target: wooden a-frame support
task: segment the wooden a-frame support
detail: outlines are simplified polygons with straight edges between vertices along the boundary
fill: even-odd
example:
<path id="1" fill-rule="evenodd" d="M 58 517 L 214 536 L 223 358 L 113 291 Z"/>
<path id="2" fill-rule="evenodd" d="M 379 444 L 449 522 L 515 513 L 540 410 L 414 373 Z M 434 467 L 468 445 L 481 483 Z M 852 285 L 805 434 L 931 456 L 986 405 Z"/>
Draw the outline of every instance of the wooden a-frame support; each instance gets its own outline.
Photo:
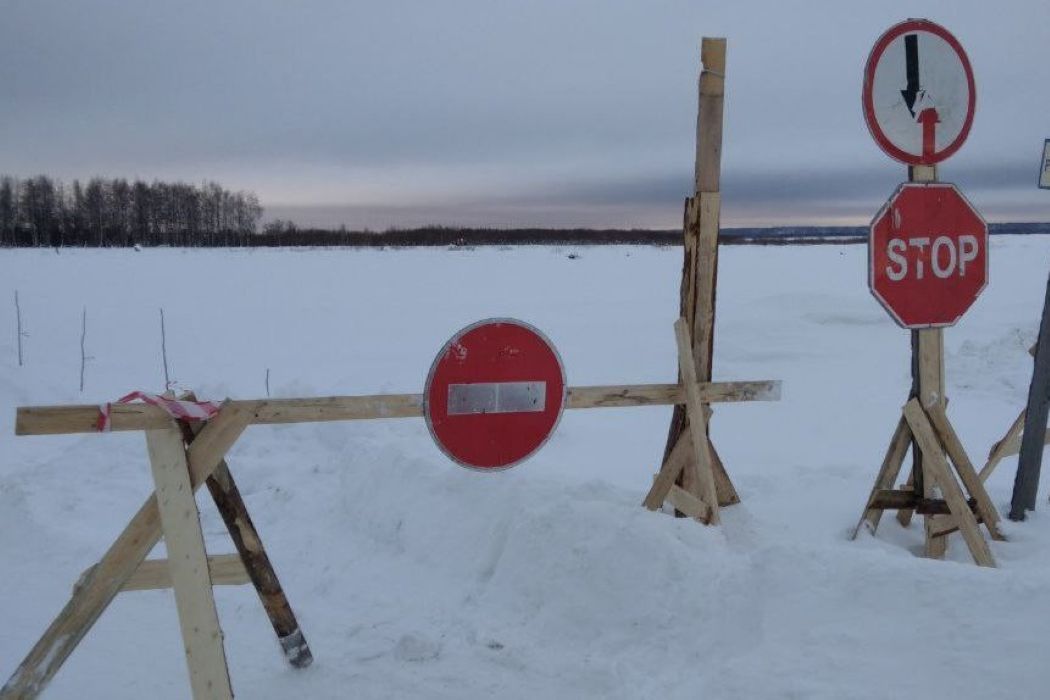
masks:
<path id="1" fill-rule="evenodd" d="M 939 328 L 912 330 L 915 385 L 894 432 L 863 513 L 851 536 L 854 540 L 864 525 L 874 534 L 884 510 L 897 510 L 898 522 L 907 527 L 914 512 L 924 516 L 925 556 L 932 558 L 942 558 L 946 552 L 948 535 L 957 530 L 961 533 L 976 563 L 981 566 L 995 567 L 994 557 L 979 528 L 980 522 L 985 525 L 992 539 L 1003 540 L 999 527 L 1000 517 L 984 487 L 981 476 L 976 471 L 947 416 L 944 373 L 943 330 Z M 893 488 L 910 446 L 914 447 L 913 469 L 906 483 L 899 489 Z M 936 169 L 931 166 L 913 166 L 912 181 L 936 181 Z"/>
<path id="2" fill-rule="evenodd" d="M 720 205 L 720 176 L 726 55 L 726 39 L 704 37 L 701 46 L 702 69 L 699 84 L 694 196 L 686 200 L 684 214 L 684 260 L 680 294 L 680 318 L 676 325 L 680 380 L 687 389 L 694 384 L 711 382 L 714 332 Z M 710 438 L 711 406 L 699 396 L 674 408 L 661 467 L 642 505 L 654 511 L 668 500 L 676 511 L 710 524 L 719 523 L 719 507 L 739 503 L 739 496 Z"/>
<path id="3" fill-rule="evenodd" d="M 99 562 L 85 571 L 75 586 L 72 597 L 0 691 L 0 700 L 21 700 L 37 697 L 119 592 L 173 587 L 194 698 L 233 698 L 223 644 L 211 586 L 253 582 L 289 662 L 296 667 L 309 666 L 312 656 L 226 463 L 224 457 L 255 416 L 249 411 L 228 401 L 207 424 L 193 426 L 167 418 L 167 426 L 156 426 L 146 431 L 147 450 L 156 488 Z M 205 482 L 238 550 L 238 555 L 207 556 L 194 493 Z M 162 560 L 144 560 L 163 535 L 169 558 Z"/>

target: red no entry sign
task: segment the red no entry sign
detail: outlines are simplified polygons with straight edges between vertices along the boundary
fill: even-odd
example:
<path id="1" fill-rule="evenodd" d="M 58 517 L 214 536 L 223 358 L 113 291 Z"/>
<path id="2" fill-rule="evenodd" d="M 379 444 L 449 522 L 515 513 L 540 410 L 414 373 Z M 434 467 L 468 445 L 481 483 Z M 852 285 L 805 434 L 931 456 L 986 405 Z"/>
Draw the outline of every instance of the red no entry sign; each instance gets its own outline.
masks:
<path id="1" fill-rule="evenodd" d="M 953 325 L 974 302 L 987 283 L 988 241 L 987 225 L 979 214 L 950 183 L 909 183 L 900 186 L 872 221 L 869 242 L 869 285 L 873 294 L 900 325 L 906 328 L 940 327 Z"/>
<path id="2" fill-rule="evenodd" d="M 424 413 L 430 432 L 440 449 L 454 461 L 464 466 L 485 470 L 505 469 L 523 461 L 539 449 L 553 432 L 564 406 L 566 389 L 564 369 L 556 350 L 543 334 L 526 323 L 511 319 L 490 319 L 473 324 L 457 333 L 442 348 L 430 369 L 424 394 Z"/>
<path id="3" fill-rule="evenodd" d="M 958 40 L 943 27 L 925 19 L 913 19 L 896 25 L 883 34 L 875 44 L 865 67 L 862 100 L 866 122 L 875 141 L 892 158 L 910 165 L 939 163 L 955 153 L 966 139 L 973 121 L 975 105 L 975 88 L 973 72 L 967 56 Z"/>

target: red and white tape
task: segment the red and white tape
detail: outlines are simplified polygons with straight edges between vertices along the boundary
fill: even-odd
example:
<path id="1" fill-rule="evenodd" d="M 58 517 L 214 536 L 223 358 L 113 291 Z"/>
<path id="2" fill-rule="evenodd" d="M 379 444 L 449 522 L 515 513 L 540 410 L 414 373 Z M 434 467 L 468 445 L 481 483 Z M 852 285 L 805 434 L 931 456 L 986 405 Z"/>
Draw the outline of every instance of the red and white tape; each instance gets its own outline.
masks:
<path id="1" fill-rule="evenodd" d="M 113 404 L 126 404 L 139 400 L 147 404 L 161 408 L 175 419 L 192 420 L 206 420 L 217 414 L 221 406 L 219 403 L 210 401 L 195 401 L 179 400 L 158 395 L 136 391 L 130 393 L 114 402 L 99 405 L 98 431 L 107 432 L 111 430 L 110 412 Z"/>

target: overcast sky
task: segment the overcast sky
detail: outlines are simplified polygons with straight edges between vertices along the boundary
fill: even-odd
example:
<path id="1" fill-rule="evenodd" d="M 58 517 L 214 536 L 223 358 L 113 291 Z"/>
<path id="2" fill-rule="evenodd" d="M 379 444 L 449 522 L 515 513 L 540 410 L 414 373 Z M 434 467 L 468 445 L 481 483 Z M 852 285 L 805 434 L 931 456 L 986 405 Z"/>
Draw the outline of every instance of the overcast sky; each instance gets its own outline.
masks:
<path id="1" fill-rule="evenodd" d="M 1042 142 L 1050 136 L 1050 2 L 1043 0 L 913 2 L 759 1 L 624 2 L 559 0 L 434 2 L 187 1 L 0 0 L 0 173 L 26 176 L 45 172 L 67 181 L 94 175 L 217 181 L 229 188 L 255 190 L 271 217 L 293 218 L 300 223 L 380 228 L 421 224 L 678 227 L 682 201 L 692 186 L 700 36 L 728 37 L 726 117 L 723 163 L 724 225 L 866 224 L 906 172 L 881 152 L 868 135 L 860 107 L 861 72 L 873 43 L 884 30 L 907 17 L 925 17 L 948 27 L 966 48 L 977 78 L 977 114 L 968 142 L 941 167 L 942 179 L 957 183 L 990 221 L 1050 220 L 1050 192 L 1035 189 Z"/>

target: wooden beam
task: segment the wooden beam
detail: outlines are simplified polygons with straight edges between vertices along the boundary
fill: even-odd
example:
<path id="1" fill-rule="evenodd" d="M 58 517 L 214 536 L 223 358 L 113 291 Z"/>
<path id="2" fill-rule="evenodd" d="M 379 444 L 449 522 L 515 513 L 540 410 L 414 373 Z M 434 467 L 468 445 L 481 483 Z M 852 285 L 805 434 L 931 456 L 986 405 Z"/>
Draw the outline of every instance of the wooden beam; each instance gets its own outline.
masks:
<path id="1" fill-rule="evenodd" d="M 911 435 L 906 422 L 903 417 L 899 421 L 886 452 L 866 507 L 850 538 L 855 540 L 864 522 L 868 522 L 871 532 L 876 532 L 883 510 L 873 504 L 878 493 L 892 488 L 893 484 L 899 473 L 911 441 Z"/>
<path id="2" fill-rule="evenodd" d="M 943 342 L 943 328 L 925 328 L 914 331 L 918 353 L 917 362 L 919 377 L 919 392 L 917 398 L 924 410 L 946 405 Z M 939 559 L 943 558 L 947 550 L 947 538 L 934 536 L 934 516 L 924 516 L 925 546 L 927 557 Z M 925 465 L 928 454 L 919 447 L 917 464 L 922 468 L 913 471 L 913 479 L 915 490 L 920 491 L 925 498 L 933 498 L 935 494 L 933 487 L 925 478 L 928 472 Z M 934 178 L 936 173 L 935 168 L 933 172 Z"/>
<path id="3" fill-rule="evenodd" d="M 278 424 L 416 417 L 423 416 L 422 394 L 393 394 L 388 395 L 246 400 L 230 400 L 228 404 L 250 414 L 250 424 Z M 683 387 L 677 384 L 639 384 L 568 387 L 565 408 L 578 409 L 680 404 L 685 402 Z M 84 433 L 97 432 L 98 405 L 70 405 L 66 406 L 31 406 L 17 408 L 16 435 L 34 435 Z M 779 400 L 782 382 L 770 380 L 740 382 L 704 382 L 697 388 L 704 403 Z M 161 428 L 170 418 L 164 410 L 147 404 L 113 404 L 111 410 L 112 431 L 147 430 Z"/>
<path id="4" fill-rule="evenodd" d="M 711 508 L 705 503 L 680 487 L 672 484 L 667 496 L 667 499 L 675 509 L 705 524 L 710 524 Z"/>
<path id="5" fill-rule="evenodd" d="M 684 318 L 679 318 L 674 325 L 678 351 L 679 367 L 686 392 L 687 416 L 700 489 L 702 500 L 711 508 L 706 522 L 716 526 L 720 522 L 718 499 L 707 435 L 704 408 L 697 385 L 696 372 L 687 322 Z"/>
<path id="6" fill-rule="evenodd" d="M 235 546 L 241 565 L 256 591 L 288 662 L 295 668 L 305 668 L 312 664 L 313 656 L 258 532 L 227 464 L 224 458 L 205 482 Z M 180 421 L 179 425 L 186 443 L 192 444 L 204 426 L 199 422 Z M 193 401 L 198 400 L 194 392 L 188 392 L 179 398 Z"/>
<path id="7" fill-rule="evenodd" d="M 169 428 L 145 432 L 165 545 L 169 555 L 169 571 L 179 617 L 191 687 L 194 699 L 232 700 L 233 696 L 220 625 L 213 594 L 208 562 L 199 515 L 191 484 L 186 451 L 182 435 L 176 423 L 169 419 Z"/>
<path id="8" fill-rule="evenodd" d="M 999 529 L 1000 517 L 975 468 L 969 458 L 957 434 L 947 416 L 943 404 L 938 404 L 927 410 L 927 415 L 967 491 L 976 503 L 977 512 L 987 528 L 992 539 L 1001 541 L 1005 540 Z"/>
<path id="9" fill-rule="evenodd" d="M 914 491 L 905 489 L 901 490 L 888 489 L 878 491 L 872 496 L 870 507 L 880 509 L 890 510 L 906 508 L 912 509 L 917 513 L 925 515 L 949 515 L 951 511 L 946 501 L 942 499 L 929 499 L 918 496 Z M 972 512 L 976 512 L 977 504 L 976 499 L 970 498 L 967 502 Z"/>
<path id="10" fill-rule="evenodd" d="M 121 592 L 172 588 L 169 560 L 165 559 L 153 559 L 142 562 L 136 571 L 121 588 Z M 242 585 L 251 582 L 247 572 L 238 554 L 222 554 L 208 557 L 208 566 L 212 585 Z"/>
<path id="11" fill-rule="evenodd" d="M 683 469 L 692 457 L 693 451 L 692 443 L 687 431 L 675 446 L 671 453 L 664 462 L 643 502 L 643 506 L 650 510 L 658 510 L 663 504 Z"/>
<path id="12" fill-rule="evenodd" d="M 701 41 L 701 73 L 699 78 L 694 185 L 694 196 L 686 200 L 683 229 L 685 257 L 681 287 L 680 315 L 686 319 L 699 381 L 710 381 L 712 369 L 720 205 L 720 180 L 726 60 L 726 39 L 705 37 Z M 686 408 L 676 406 L 669 429 L 664 455 L 664 462 L 676 448 L 686 427 Z M 694 479 L 695 469 L 682 470 L 680 485 L 694 495 L 700 494 L 700 486 Z M 731 501 L 739 501 L 735 489 L 719 461 L 721 489 Z M 701 419 L 705 435 L 709 433 L 707 415 Z"/>
<path id="13" fill-rule="evenodd" d="M 1001 460 L 1018 453 L 1020 448 L 1020 435 L 1022 431 L 1026 412 L 1022 410 L 1002 439 L 993 445 L 989 453 L 988 460 L 979 473 L 981 480 L 986 481 Z M 1047 430 L 1045 443 L 1050 441 L 1050 430 Z"/>
<path id="14" fill-rule="evenodd" d="M 27 700 L 38 696 L 137 568 L 160 539 L 162 532 L 156 496 L 151 494 L 99 562 L 75 588 L 69 601 L 27 655 L 0 691 L 0 700 Z M 192 486 L 195 490 L 217 466 L 228 448 L 248 424 L 252 415 L 228 403 L 209 421 L 188 451 L 189 468 Z"/>
<path id="15" fill-rule="evenodd" d="M 946 459 L 943 448 L 936 436 L 935 431 L 922 407 L 917 399 L 912 399 L 905 405 L 904 413 L 912 433 L 922 452 L 924 468 L 935 483 L 929 486 L 939 486 L 956 525 L 959 529 L 976 563 L 981 566 L 995 567 L 995 561 L 988 544 L 980 532 L 976 519 L 958 483 L 952 474 Z M 939 528 L 935 526 L 938 521 L 931 521 L 929 534 L 942 542 L 945 537 L 935 537 Z"/>
<path id="16" fill-rule="evenodd" d="M 223 460 L 205 482 L 238 551 L 238 556 L 249 580 L 252 584 L 269 619 L 288 662 L 295 668 L 305 668 L 313 662 L 312 652 L 303 634 L 278 577 L 225 460 Z"/>

